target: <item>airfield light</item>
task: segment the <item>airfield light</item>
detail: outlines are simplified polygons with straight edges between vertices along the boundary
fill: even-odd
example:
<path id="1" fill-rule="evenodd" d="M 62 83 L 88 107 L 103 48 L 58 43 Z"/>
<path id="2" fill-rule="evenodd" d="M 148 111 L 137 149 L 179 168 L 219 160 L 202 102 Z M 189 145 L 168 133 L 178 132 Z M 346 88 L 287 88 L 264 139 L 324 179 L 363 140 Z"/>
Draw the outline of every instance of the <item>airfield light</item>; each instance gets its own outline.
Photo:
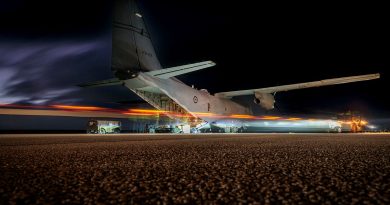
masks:
<path id="1" fill-rule="evenodd" d="M 373 125 L 368 125 L 367 127 L 370 129 L 376 129 L 377 127 Z"/>

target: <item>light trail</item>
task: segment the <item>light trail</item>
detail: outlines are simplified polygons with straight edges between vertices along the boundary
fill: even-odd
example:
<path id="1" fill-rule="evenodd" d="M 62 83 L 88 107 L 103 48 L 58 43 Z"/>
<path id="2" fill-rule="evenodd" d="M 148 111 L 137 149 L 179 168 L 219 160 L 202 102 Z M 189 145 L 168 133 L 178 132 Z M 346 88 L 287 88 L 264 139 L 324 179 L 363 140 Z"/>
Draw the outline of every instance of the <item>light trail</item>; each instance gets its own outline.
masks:
<path id="1" fill-rule="evenodd" d="M 130 109 L 128 110 L 132 113 L 143 113 L 158 114 L 165 114 L 170 112 L 167 111 L 157 110 L 141 109 Z"/>
<path id="2" fill-rule="evenodd" d="M 254 119 L 257 117 L 250 115 L 246 115 L 232 114 L 234 115 L 230 115 L 229 118 L 242 119 Z"/>
<path id="3" fill-rule="evenodd" d="M 27 105 L 5 104 L 0 104 L 0 115 L 30 115 L 53 116 L 86 117 L 110 117 L 115 118 L 144 117 L 154 118 L 164 116 L 169 117 L 182 118 L 184 121 L 189 118 L 193 118 L 196 116 L 201 118 L 222 119 L 252 120 L 275 121 L 320 121 L 325 119 L 320 119 L 293 117 L 269 116 L 268 115 L 260 116 L 237 114 L 223 115 L 207 112 L 193 112 L 190 114 L 185 114 L 153 109 L 115 109 L 102 107 L 92 106 L 64 105 L 55 105 L 41 106 Z M 363 125 L 369 124 L 366 120 L 356 121 L 347 121 L 339 120 L 335 122 L 346 125 L 358 124 Z"/>
<path id="4" fill-rule="evenodd" d="M 80 106 L 64 105 L 52 105 L 51 107 L 58 109 L 69 110 L 73 110 L 90 111 L 98 111 L 107 110 L 107 108 L 98 107 L 90 106 Z"/>
<path id="5" fill-rule="evenodd" d="M 0 108 L 0 115 L 5 115 L 26 116 L 43 116 L 64 117 L 76 117 L 97 118 L 125 118 L 125 119 L 129 118 L 129 115 L 122 114 L 120 113 L 111 112 L 93 111 L 83 111 L 61 110 L 53 110 L 31 109 L 18 109 Z"/>
<path id="6" fill-rule="evenodd" d="M 275 116 L 261 116 L 263 117 L 259 117 L 256 119 L 265 120 L 277 120 L 281 119 L 281 117 Z"/>
<path id="7" fill-rule="evenodd" d="M 291 118 L 290 118 L 285 119 L 289 121 L 293 121 L 304 120 L 301 118 L 293 117 Z"/>

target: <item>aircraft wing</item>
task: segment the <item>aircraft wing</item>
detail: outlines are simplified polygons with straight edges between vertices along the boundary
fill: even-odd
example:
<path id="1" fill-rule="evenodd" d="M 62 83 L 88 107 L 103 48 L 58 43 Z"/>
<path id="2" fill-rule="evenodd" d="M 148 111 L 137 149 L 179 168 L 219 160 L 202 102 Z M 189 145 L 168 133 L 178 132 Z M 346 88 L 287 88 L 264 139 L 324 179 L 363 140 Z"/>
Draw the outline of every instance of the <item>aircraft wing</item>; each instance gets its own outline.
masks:
<path id="1" fill-rule="evenodd" d="M 216 65 L 214 62 L 210 61 L 205 61 L 203 62 L 197 63 L 180 66 L 168 68 L 157 70 L 146 72 L 146 74 L 162 79 L 167 79 L 176 76 L 195 71 L 214 66 Z"/>
<path id="2" fill-rule="evenodd" d="M 276 86 L 272 87 L 255 89 L 235 91 L 225 92 L 216 93 L 215 96 L 227 98 L 230 98 L 235 96 L 252 95 L 256 93 L 272 93 L 291 90 L 308 88 L 332 85 L 348 83 L 362 81 L 371 80 L 380 78 L 380 73 L 375 73 L 377 74 L 372 74 L 355 76 L 336 78 L 310 82 L 293 84 L 288 85 Z"/>

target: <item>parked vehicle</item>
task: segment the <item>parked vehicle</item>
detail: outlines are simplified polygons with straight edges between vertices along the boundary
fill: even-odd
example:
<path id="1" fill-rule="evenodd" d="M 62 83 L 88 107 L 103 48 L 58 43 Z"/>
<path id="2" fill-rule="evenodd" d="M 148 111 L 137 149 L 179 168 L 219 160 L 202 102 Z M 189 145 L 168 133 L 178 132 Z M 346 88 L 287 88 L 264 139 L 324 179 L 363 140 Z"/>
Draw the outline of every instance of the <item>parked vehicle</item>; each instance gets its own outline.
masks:
<path id="1" fill-rule="evenodd" d="M 87 124 L 87 133 L 101 134 L 116 133 L 120 133 L 121 129 L 121 122 L 119 121 L 98 120 L 90 120 Z"/>

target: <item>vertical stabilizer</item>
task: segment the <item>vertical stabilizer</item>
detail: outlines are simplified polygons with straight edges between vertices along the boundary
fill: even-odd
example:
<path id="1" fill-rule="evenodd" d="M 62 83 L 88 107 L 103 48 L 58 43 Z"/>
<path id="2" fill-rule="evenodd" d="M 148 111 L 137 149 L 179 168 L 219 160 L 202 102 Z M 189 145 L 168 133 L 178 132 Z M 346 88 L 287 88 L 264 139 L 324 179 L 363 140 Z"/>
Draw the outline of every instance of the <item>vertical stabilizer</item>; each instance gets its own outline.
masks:
<path id="1" fill-rule="evenodd" d="M 144 22 L 142 12 L 139 10 L 135 0 L 115 0 L 113 15 L 112 48 L 112 69 L 116 77 L 120 79 L 128 79 L 137 76 L 137 73 L 141 71 L 148 71 L 160 69 L 162 68 L 157 58 L 151 41 L 150 34 L 147 30 Z"/>

